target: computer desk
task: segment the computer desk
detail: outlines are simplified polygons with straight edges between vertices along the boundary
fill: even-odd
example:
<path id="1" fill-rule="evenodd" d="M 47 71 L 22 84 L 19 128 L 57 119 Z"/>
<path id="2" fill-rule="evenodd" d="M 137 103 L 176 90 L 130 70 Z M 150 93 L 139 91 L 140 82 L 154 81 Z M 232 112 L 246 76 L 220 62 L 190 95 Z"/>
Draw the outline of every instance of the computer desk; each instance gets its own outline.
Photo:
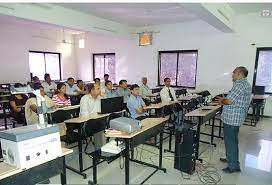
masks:
<path id="1" fill-rule="evenodd" d="M 105 118 L 109 116 L 111 114 L 103 114 L 93 113 L 86 116 L 81 116 L 76 118 L 72 118 L 64 121 L 65 124 L 67 125 L 71 125 L 75 126 L 78 131 L 78 133 L 81 137 L 82 133 L 82 128 L 84 124 L 84 123 L 90 120 L 94 120 L 102 118 Z M 76 169 L 69 166 L 67 166 L 68 169 L 82 176 L 85 180 L 87 177 L 86 173 L 82 173 L 89 169 L 93 167 L 91 166 L 85 169 L 83 169 L 83 163 L 82 146 L 83 144 L 81 139 L 78 140 L 79 164 L 79 170 Z"/>
<path id="2" fill-rule="evenodd" d="M 184 115 L 187 117 L 194 117 L 198 118 L 197 129 L 197 144 L 196 149 L 197 147 L 196 155 L 196 159 L 197 159 L 201 161 L 203 160 L 199 159 L 199 142 L 205 143 L 207 144 L 211 144 L 215 146 L 217 145 L 213 143 L 214 139 L 214 124 L 215 120 L 214 119 L 215 117 L 218 113 L 218 111 L 221 107 L 221 105 L 215 105 L 213 106 L 204 106 L 193 111 L 189 112 Z M 207 121 L 211 120 L 212 119 L 213 119 L 212 124 L 212 129 L 211 134 L 203 133 L 201 133 L 201 125 Z M 211 140 L 210 142 L 202 141 L 200 139 L 200 134 L 211 136 Z M 202 110 L 205 109 L 211 109 L 209 110 Z"/>
<path id="3" fill-rule="evenodd" d="M 52 160 L 33 167 L 32 167 L 28 169 L 20 169 L 3 162 L 0 163 L 0 185 L 35 185 L 43 181 L 60 174 L 61 176 L 61 183 L 62 185 L 66 185 L 67 184 L 66 175 L 66 170 L 65 157 L 73 152 L 73 150 L 65 148 L 62 148 L 62 156 Z"/>
<path id="4" fill-rule="evenodd" d="M 72 118 L 64 121 L 65 124 L 67 125 L 71 125 L 75 126 L 78 131 L 78 133 L 81 137 L 82 133 L 82 128 L 84 124 L 85 123 L 90 120 L 94 120 L 108 117 L 112 113 L 103 114 L 93 113 L 86 116 L 81 116 L 76 118 Z M 85 180 L 87 176 L 84 172 L 89 169 L 93 167 L 94 166 L 91 166 L 85 169 L 83 169 L 83 163 L 82 146 L 83 144 L 81 139 L 78 140 L 79 164 L 79 170 L 76 169 L 69 166 L 67 166 L 68 169 L 82 176 Z M 121 113 L 125 111 L 121 111 L 119 112 L 114 112 L 117 113 Z"/>
<path id="5" fill-rule="evenodd" d="M 132 133 L 127 133 L 123 132 L 119 133 L 106 133 L 105 136 L 109 138 L 117 138 L 124 141 L 125 145 L 124 153 L 125 157 L 125 184 L 129 184 L 130 182 L 130 161 L 144 165 L 150 167 L 155 168 L 155 171 L 154 171 L 145 179 L 140 183 L 142 184 L 144 183 L 153 175 L 159 170 L 164 171 L 162 172 L 166 173 L 166 169 L 162 167 L 162 154 L 163 136 L 163 132 L 164 124 L 168 121 L 168 117 L 164 118 L 147 118 L 141 121 L 142 125 L 141 129 Z M 160 135 L 159 154 L 159 164 L 158 166 L 134 159 L 129 157 L 130 153 L 129 155 L 130 150 L 139 145 L 142 144 L 149 139 L 159 134 Z M 93 182 L 88 184 L 97 184 L 97 157 L 93 157 Z"/>
<path id="6" fill-rule="evenodd" d="M 187 102 L 193 99 L 200 97 L 202 95 L 189 95 L 185 96 L 181 96 L 178 98 L 177 99 L 178 101 L 183 102 Z"/>

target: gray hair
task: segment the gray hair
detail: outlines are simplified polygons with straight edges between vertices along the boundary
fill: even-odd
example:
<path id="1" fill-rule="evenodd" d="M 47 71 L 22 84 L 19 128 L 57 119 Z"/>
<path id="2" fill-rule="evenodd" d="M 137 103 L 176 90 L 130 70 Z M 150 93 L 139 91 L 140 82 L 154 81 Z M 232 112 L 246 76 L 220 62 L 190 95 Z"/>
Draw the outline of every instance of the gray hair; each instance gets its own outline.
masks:
<path id="1" fill-rule="evenodd" d="M 247 68 L 243 66 L 240 66 L 236 68 L 236 70 L 240 70 L 238 71 L 242 73 L 244 77 L 247 77 L 248 76 L 248 72 Z"/>
<path id="2" fill-rule="evenodd" d="M 145 80 L 147 80 L 147 77 L 142 77 L 142 81 Z"/>

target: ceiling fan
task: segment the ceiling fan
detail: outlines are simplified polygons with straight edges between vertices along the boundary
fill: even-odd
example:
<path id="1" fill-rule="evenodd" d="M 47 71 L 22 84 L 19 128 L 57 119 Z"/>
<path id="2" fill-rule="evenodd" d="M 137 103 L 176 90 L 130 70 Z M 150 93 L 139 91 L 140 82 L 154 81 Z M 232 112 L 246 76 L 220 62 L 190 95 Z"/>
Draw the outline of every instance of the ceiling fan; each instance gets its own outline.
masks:
<path id="1" fill-rule="evenodd" d="M 62 29 L 62 40 L 60 41 L 56 41 L 56 39 L 49 37 L 45 35 L 40 32 L 40 34 L 38 35 L 33 35 L 32 38 L 35 38 L 48 40 L 56 42 L 56 43 L 69 44 L 73 45 L 75 43 L 69 42 L 69 41 L 65 39 L 65 31 L 63 27 Z"/>

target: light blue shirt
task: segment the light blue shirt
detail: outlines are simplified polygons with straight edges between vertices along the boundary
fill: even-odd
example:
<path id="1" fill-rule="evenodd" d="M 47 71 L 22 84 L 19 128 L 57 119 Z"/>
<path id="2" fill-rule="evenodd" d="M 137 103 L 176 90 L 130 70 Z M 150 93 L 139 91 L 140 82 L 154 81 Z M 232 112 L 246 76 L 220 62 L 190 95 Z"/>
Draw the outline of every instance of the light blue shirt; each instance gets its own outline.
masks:
<path id="1" fill-rule="evenodd" d="M 246 118 L 249 106 L 250 106 L 251 98 L 251 87 L 249 83 L 246 78 L 235 81 L 231 90 L 228 94 L 226 98 L 231 100 L 232 104 L 223 106 L 223 110 L 221 116 L 222 121 L 226 124 L 234 126 L 241 126 L 244 122 Z"/>
<path id="2" fill-rule="evenodd" d="M 124 103 L 127 103 L 128 99 L 130 95 L 131 94 L 129 89 L 128 88 L 124 89 L 125 88 L 118 87 L 117 91 L 117 95 L 119 96 L 123 96 L 124 98 Z"/>
<path id="3" fill-rule="evenodd" d="M 76 94 L 75 90 L 80 91 L 80 90 L 76 84 L 74 84 L 71 88 L 67 83 L 66 85 L 66 94 L 69 95 L 76 95 Z"/>
<path id="4" fill-rule="evenodd" d="M 105 97 L 108 98 L 118 97 L 116 90 L 109 91 L 108 89 L 105 89 Z"/>
<path id="5" fill-rule="evenodd" d="M 127 108 L 128 108 L 131 115 L 131 118 L 135 119 L 136 118 L 142 116 L 146 116 L 149 114 L 145 112 L 143 113 L 137 113 L 136 109 L 140 108 L 141 107 L 145 106 L 145 104 L 143 100 L 140 96 L 137 96 L 131 95 L 128 100 L 127 103 Z"/>

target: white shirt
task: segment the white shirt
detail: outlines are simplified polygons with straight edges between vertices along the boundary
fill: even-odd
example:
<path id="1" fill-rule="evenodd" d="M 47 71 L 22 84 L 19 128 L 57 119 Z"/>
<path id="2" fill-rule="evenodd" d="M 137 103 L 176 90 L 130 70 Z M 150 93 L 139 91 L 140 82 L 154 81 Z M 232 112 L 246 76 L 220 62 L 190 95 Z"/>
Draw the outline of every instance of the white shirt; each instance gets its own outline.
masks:
<path id="1" fill-rule="evenodd" d="M 165 86 L 160 92 L 160 95 L 162 102 L 167 102 L 171 101 L 171 99 L 169 94 L 169 90 L 170 88 L 170 91 L 174 99 L 174 101 L 177 101 L 175 90 L 171 87 L 168 88 L 168 87 Z"/>
<path id="2" fill-rule="evenodd" d="M 57 88 L 57 84 L 54 82 L 52 80 L 50 85 L 45 81 L 43 82 L 42 83 L 43 88 L 44 86 L 44 91 L 48 94 L 49 93 L 53 93 L 55 89 L 56 91 Z"/>
<path id="3" fill-rule="evenodd" d="M 25 116 L 27 124 L 28 125 L 34 124 L 38 124 L 39 122 L 38 114 L 31 109 L 30 106 L 32 105 L 36 105 L 37 107 L 37 99 L 35 98 L 31 98 L 29 99 L 28 99 L 25 105 Z M 45 94 L 44 98 L 45 98 L 46 107 L 49 108 L 54 106 L 54 104 L 52 100 L 47 96 Z"/>
<path id="4" fill-rule="evenodd" d="M 101 112 L 101 97 L 97 97 L 95 100 L 90 94 L 88 94 L 84 95 L 81 99 L 80 104 L 80 116 L 86 116 L 92 113 L 96 113 Z"/>

